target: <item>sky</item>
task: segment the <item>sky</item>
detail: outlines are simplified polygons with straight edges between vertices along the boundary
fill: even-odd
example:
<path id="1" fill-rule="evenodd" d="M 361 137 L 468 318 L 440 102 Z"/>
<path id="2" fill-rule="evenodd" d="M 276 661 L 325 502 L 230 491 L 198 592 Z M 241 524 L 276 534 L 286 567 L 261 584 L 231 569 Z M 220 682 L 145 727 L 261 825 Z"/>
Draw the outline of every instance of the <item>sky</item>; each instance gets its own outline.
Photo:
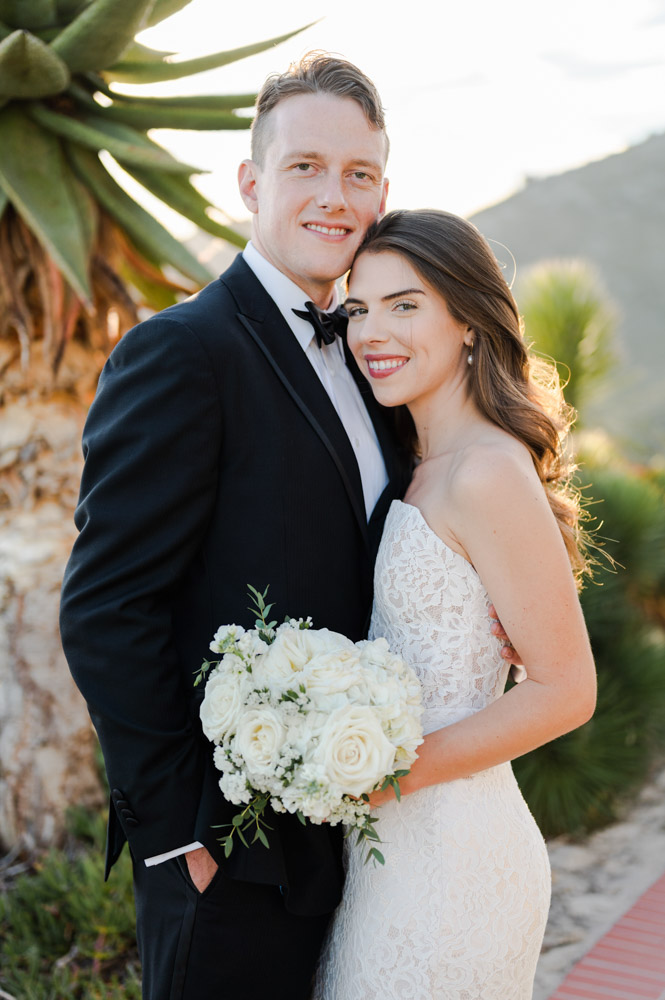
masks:
<path id="1" fill-rule="evenodd" d="M 260 41 L 317 21 L 312 27 L 265 53 L 185 80 L 121 89 L 140 94 L 197 93 L 238 93 L 255 91 L 269 72 L 280 72 L 310 49 L 323 49 L 344 56 L 361 67 L 376 83 L 386 108 L 391 147 L 388 169 L 391 208 L 435 207 L 466 215 L 502 200 L 521 187 L 526 179 L 559 173 L 623 149 L 665 129 L 665 0 L 501 0 L 440 1 L 432 13 L 431 0 L 389 0 L 332 7 L 316 0 L 257 0 L 229 5 L 217 0 L 194 0 L 179 13 L 139 36 L 143 44 L 176 52 L 186 58 Z M 154 138 L 185 160 L 211 172 L 196 179 L 197 186 L 232 219 L 248 218 L 236 187 L 237 164 L 249 154 L 249 134 L 243 131 L 226 133 L 162 132 L 153 133 Z M 161 213 L 164 221 L 182 238 L 191 231 L 173 215 Z"/>

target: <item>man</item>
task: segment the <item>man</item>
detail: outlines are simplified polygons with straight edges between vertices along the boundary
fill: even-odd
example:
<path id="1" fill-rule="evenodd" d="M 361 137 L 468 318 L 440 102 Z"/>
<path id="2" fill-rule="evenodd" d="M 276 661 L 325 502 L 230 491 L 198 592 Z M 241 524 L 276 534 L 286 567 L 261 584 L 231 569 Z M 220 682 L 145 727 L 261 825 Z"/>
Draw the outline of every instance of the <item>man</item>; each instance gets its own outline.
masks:
<path id="1" fill-rule="evenodd" d="M 372 83 L 350 63 L 318 55 L 267 82 L 258 98 L 251 157 L 239 167 L 240 193 L 253 216 L 252 243 L 221 278 L 187 301 L 163 312 L 125 334 L 105 367 L 84 434 L 85 467 L 76 519 L 80 533 L 65 575 L 61 619 L 63 644 L 76 682 L 87 700 L 103 749 L 111 791 L 106 874 L 127 839 L 132 853 L 145 998 L 155 1000 L 218 1000 L 231 996 L 306 999 L 323 934 L 342 891 L 340 828 L 303 826 L 291 815 L 271 818 L 270 848 L 237 846 L 227 861 L 217 839 L 235 810 L 220 795 L 210 745 L 202 735 L 197 714 L 201 693 L 192 680 L 220 623 L 252 624 L 246 584 L 269 590 L 277 614 L 306 617 L 358 640 L 364 633 L 371 601 L 373 551 L 389 502 L 402 494 L 408 470 L 399 460 L 388 423 L 338 338 L 319 347 L 309 315 L 335 306 L 335 280 L 346 271 L 368 226 L 384 211 L 387 188 L 384 172 L 388 145 L 379 97 Z"/>

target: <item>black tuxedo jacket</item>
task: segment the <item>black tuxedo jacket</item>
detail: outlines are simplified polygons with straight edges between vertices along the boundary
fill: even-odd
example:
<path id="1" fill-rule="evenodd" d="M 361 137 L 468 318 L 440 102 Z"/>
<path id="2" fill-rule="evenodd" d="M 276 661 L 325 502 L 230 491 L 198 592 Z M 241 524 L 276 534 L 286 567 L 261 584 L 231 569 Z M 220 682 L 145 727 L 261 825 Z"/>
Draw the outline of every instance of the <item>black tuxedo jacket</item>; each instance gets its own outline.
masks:
<path id="1" fill-rule="evenodd" d="M 271 816 L 270 848 L 237 846 L 225 861 L 214 825 L 228 822 L 236 809 L 222 798 L 212 760 L 212 746 L 201 734 L 198 712 L 203 691 L 192 684 L 216 628 L 225 622 L 253 626 L 246 585 L 269 589 L 275 616 L 312 616 L 314 622 L 358 639 L 365 633 L 371 601 L 373 557 L 389 502 L 403 493 L 409 468 L 398 454 L 387 413 L 375 403 L 368 385 L 348 357 L 376 428 L 390 479 L 368 526 L 356 458 L 337 414 L 311 364 L 270 298 L 240 255 L 228 271 L 194 297 L 143 322 L 124 335 L 105 366 L 84 432 L 85 465 L 76 522 L 80 532 L 65 574 L 61 613 L 61 637 L 74 679 L 85 697 L 103 749 L 111 792 L 106 874 L 127 839 L 137 861 L 200 840 L 232 877 L 283 886 L 288 909 L 297 913 L 323 913 L 335 908 L 341 894 L 340 828 L 302 826 L 294 816 Z"/>

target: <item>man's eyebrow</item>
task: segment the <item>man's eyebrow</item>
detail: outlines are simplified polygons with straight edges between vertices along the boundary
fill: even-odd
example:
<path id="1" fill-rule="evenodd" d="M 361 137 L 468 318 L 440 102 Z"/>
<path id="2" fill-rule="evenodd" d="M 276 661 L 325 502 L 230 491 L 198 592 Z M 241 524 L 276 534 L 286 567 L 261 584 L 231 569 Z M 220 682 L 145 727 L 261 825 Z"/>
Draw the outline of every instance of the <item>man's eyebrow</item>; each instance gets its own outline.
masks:
<path id="1" fill-rule="evenodd" d="M 319 151 L 313 150 L 296 150 L 288 152 L 281 158 L 281 162 L 305 160 L 319 159 L 323 156 Z M 355 168 L 369 168 L 381 173 L 383 172 L 383 167 L 379 161 L 360 158 L 356 159 L 351 158 L 349 162 Z"/>

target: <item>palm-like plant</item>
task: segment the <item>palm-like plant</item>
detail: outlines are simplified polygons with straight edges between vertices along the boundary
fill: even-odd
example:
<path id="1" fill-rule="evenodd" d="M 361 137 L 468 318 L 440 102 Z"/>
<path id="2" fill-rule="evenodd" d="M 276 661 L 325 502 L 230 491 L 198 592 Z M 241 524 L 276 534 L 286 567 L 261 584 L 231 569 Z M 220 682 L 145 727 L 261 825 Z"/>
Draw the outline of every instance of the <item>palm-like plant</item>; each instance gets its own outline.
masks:
<path id="1" fill-rule="evenodd" d="M 152 50 L 134 41 L 135 34 L 185 7 L 192 0 L 0 0 L 0 337 L 18 336 L 17 353 L 26 368 L 32 340 L 42 334 L 45 354 L 56 370 L 75 328 L 96 347 L 108 348 L 107 319 L 112 310 L 123 327 L 136 320 L 136 303 L 142 299 L 157 308 L 169 304 L 179 289 L 188 291 L 209 281 L 211 275 L 190 252 L 116 183 L 97 154 L 105 150 L 147 190 L 207 232 L 243 247 L 244 238 L 211 217 L 212 206 L 189 180 L 196 168 L 179 161 L 149 137 L 150 128 L 213 129 L 247 129 L 252 119 L 236 112 L 253 104 L 256 95 L 138 98 L 118 93 L 111 87 L 116 82 L 138 84 L 178 79 L 258 53 L 290 37 L 296 32 L 230 51 L 178 62 L 172 53 Z M 175 268 L 176 277 L 167 275 L 165 267 Z"/>
<path id="2" fill-rule="evenodd" d="M 543 262 L 528 271 L 520 281 L 518 299 L 525 323 L 526 335 L 537 353 L 555 359 L 566 388 L 566 401 L 579 412 L 591 393 L 599 387 L 616 362 L 615 330 L 616 322 L 615 310 L 596 272 L 587 261 L 569 259 Z"/>

